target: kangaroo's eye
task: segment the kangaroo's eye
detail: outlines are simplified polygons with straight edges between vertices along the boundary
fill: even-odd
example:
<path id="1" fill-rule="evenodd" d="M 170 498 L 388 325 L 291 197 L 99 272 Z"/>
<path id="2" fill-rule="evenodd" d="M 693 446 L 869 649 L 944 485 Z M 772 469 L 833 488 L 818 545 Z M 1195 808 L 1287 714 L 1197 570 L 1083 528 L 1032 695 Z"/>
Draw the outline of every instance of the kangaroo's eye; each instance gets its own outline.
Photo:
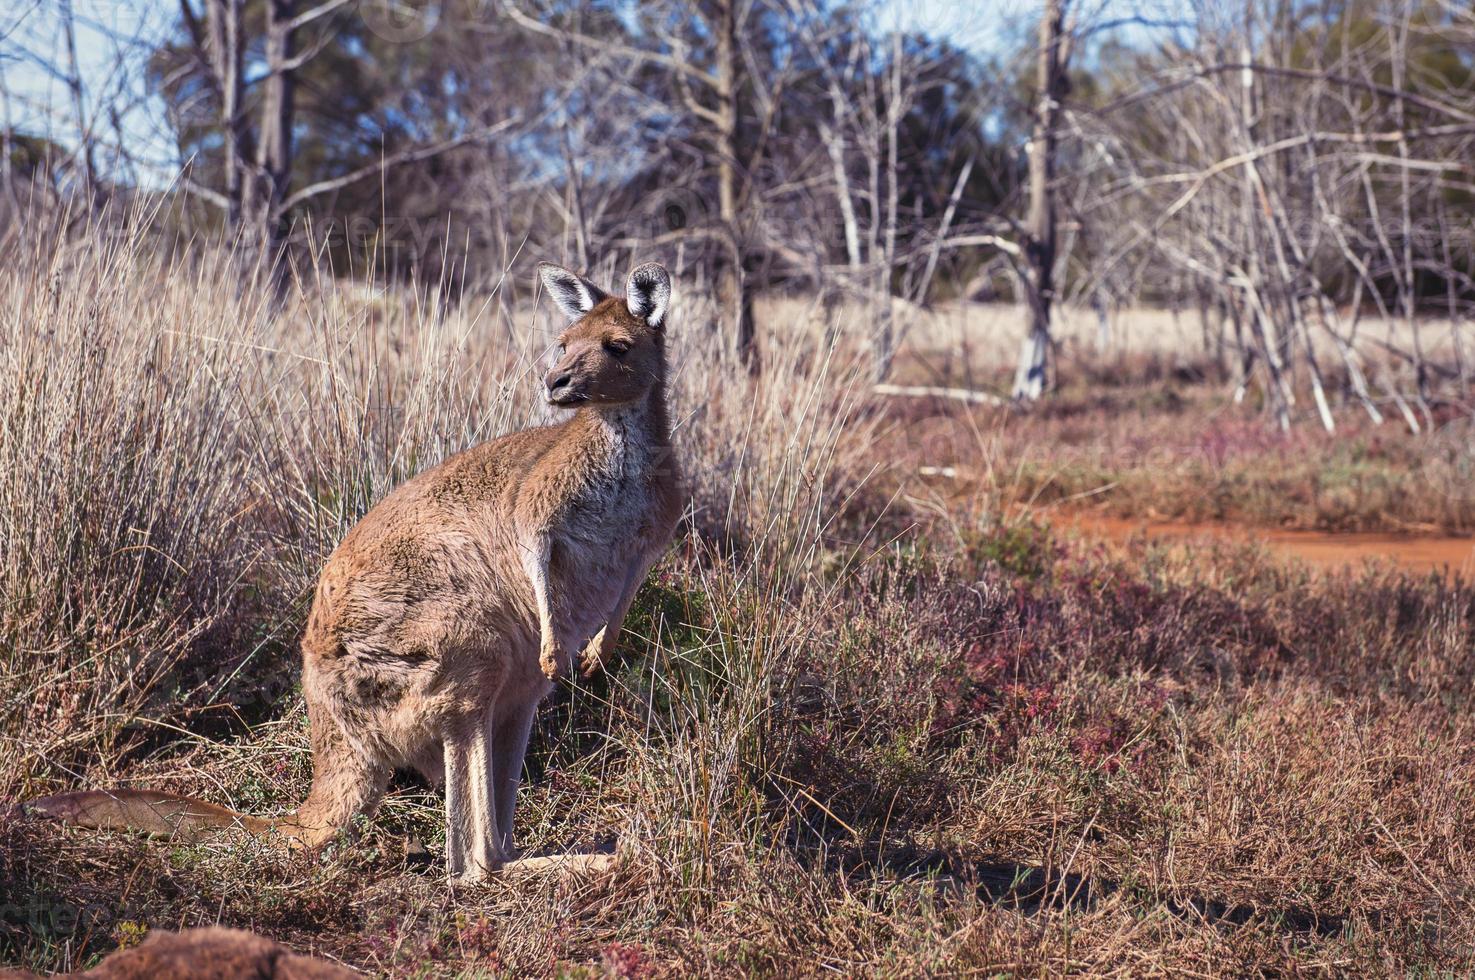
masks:
<path id="1" fill-rule="evenodd" d="M 622 356 L 630 350 L 631 346 L 628 342 L 621 340 L 608 340 L 603 343 L 604 349 L 616 357 Z"/>

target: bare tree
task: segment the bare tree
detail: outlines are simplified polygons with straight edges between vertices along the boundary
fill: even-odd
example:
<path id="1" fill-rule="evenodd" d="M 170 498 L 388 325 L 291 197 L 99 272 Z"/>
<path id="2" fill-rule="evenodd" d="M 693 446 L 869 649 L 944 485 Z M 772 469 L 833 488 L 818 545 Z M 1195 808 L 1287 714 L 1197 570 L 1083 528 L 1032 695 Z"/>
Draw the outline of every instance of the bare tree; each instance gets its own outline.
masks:
<path id="1" fill-rule="evenodd" d="M 1051 308 L 1055 297 L 1056 229 L 1055 178 L 1058 137 L 1057 128 L 1067 87 L 1070 41 L 1066 26 L 1066 0 L 1045 0 L 1038 31 L 1037 84 L 1034 126 L 1029 147 L 1029 207 L 1024 230 L 1025 296 L 1029 312 L 1029 326 L 1019 356 L 1012 394 L 1017 401 L 1033 401 L 1039 398 L 1048 384 Z"/>
<path id="2" fill-rule="evenodd" d="M 898 279 L 902 283 L 901 294 L 913 301 L 925 300 L 973 169 L 973 156 L 944 178 L 950 188 L 937 227 L 928 227 L 920 213 L 906 214 L 902 194 L 904 169 L 917 163 L 901 160 L 903 129 L 920 100 L 946 82 L 928 73 L 942 58 L 934 46 L 896 31 L 878 38 L 830 18 L 811 0 L 788 0 L 796 35 L 806 46 L 820 76 L 820 98 L 814 112 L 822 119 L 817 134 L 824 150 L 827 172 L 814 176 L 831 187 L 843 235 L 844 265 L 823 271 L 831 281 L 818 284 L 822 289 L 852 294 L 864 300 L 871 341 L 874 379 L 885 382 L 908 327 L 898 315 Z"/>
<path id="3" fill-rule="evenodd" d="M 650 16 L 677 27 L 662 37 L 663 44 L 646 47 L 611 41 L 527 12 L 513 0 L 504 0 L 504 9 L 515 22 L 533 34 L 549 37 L 664 73 L 710 153 L 708 163 L 714 175 L 718 205 L 716 235 L 722 247 L 716 266 L 717 292 L 732 353 L 753 368 L 757 367 L 757 351 L 747 267 L 751 258 L 750 175 L 756 162 L 748 151 L 754 137 L 746 131 L 746 115 L 742 102 L 745 91 L 753 85 L 742 49 L 746 36 L 744 19 L 754 5 L 736 0 L 717 0 L 709 5 L 690 0 L 677 0 Z M 692 54 L 696 46 L 710 47 L 705 65 Z"/>
<path id="4" fill-rule="evenodd" d="M 1470 15 L 1452 9 L 1437 17 L 1400 5 L 1291 11 L 1267 2 L 1234 7 L 1199 3 L 1191 48 L 1168 44 L 1157 54 L 1139 56 L 1133 81 L 1091 114 L 1086 137 L 1103 147 L 1100 189 L 1086 205 L 1095 224 L 1119 230 L 1090 276 L 1097 282 L 1135 264 L 1153 270 L 1139 288 L 1172 291 L 1185 279 L 1234 329 L 1219 345 L 1237 354 L 1236 399 L 1258 384 L 1270 415 L 1281 428 L 1292 424 L 1299 391 L 1309 391 L 1316 416 L 1329 432 L 1336 426 L 1327 356 L 1340 364 L 1343 392 L 1377 421 L 1390 405 L 1414 432 L 1429 425 L 1435 378 L 1465 382 L 1459 369 L 1463 309 L 1470 295 L 1469 248 L 1452 245 L 1440 209 L 1450 195 L 1467 193 L 1475 118 L 1464 106 L 1471 94 L 1464 74 L 1429 56 L 1437 48 L 1417 42 L 1420 29 L 1447 39 Z M 1421 309 L 1437 305 L 1449 316 L 1454 365 L 1437 365 L 1430 359 Z M 1361 308 L 1372 304 L 1387 329 L 1382 339 L 1358 331 Z"/>
<path id="5" fill-rule="evenodd" d="M 248 260 L 264 258 L 281 278 L 282 250 L 293 212 L 314 199 L 404 165 L 429 160 L 471 142 L 485 140 L 512 127 L 511 118 L 480 126 L 468 126 L 441 140 L 406 147 L 347 172 L 294 186 L 298 74 L 335 42 L 334 18 L 349 7 L 351 0 L 324 0 L 300 10 L 297 0 L 264 0 L 260 37 L 248 38 L 243 0 L 202 0 L 203 10 L 193 7 L 194 0 L 180 0 L 180 19 L 190 51 L 189 64 L 199 71 L 215 107 L 216 128 L 221 138 L 220 184 L 213 187 L 192 176 L 181 183 L 185 190 L 224 212 L 227 233 L 239 241 Z M 249 47 L 260 51 L 260 70 L 253 79 L 246 76 L 246 53 Z M 247 98 L 248 89 L 259 90 L 253 110 Z"/>

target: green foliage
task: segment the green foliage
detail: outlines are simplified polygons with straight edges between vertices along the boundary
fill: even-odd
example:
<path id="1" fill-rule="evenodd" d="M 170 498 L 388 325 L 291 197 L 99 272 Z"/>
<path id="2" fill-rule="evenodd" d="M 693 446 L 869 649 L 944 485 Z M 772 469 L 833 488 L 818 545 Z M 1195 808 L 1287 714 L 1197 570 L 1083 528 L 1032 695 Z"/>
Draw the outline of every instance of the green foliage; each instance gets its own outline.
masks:
<path id="1" fill-rule="evenodd" d="M 1049 528 L 1030 520 L 1021 520 L 981 530 L 967 530 L 963 532 L 963 552 L 971 563 L 984 565 L 991 564 L 1002 568 L 1011 574 L 1027 581 L 1036 581 L 1048 577 L 1056 559 L 1056 547 Z"/>
<path id="2" fill-rule="evenodd" d="M 730 682 L 728 662 L 720 635 L 715 633 L 708 597 L 697 582 L 680 577 L 656 574 L 642 586 L 627 620 L 626 640 L 634 640 L 636 656 L 621 660 L 615 680 L 622 694 L 642 711 L 654 712 L 658 717 L 676 719 L 683 717 L 688 703 L 713 703 L 723 697 Z"/>

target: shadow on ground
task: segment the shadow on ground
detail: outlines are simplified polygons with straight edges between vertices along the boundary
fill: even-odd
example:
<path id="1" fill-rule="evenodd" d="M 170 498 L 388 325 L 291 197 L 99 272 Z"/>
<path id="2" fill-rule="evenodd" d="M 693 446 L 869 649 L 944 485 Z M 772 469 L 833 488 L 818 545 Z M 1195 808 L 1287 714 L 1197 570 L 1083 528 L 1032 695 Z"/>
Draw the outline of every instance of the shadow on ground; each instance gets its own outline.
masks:
<path id="1" fill-rule="evenodd" d="M 1030 916 L 1045 911 L 1088 911 L 1110 896 L 1124 891 L 1119 882 L 1046 867 L 1007 861 L 962 861 L 943 852 L 901 848 L 888 853 L 871 867 L 894 875 L 901 880 L 932 879 L 950 889 L 971 891 L 979 900 L 1007 907 Z M 1342 935 L 1348 922 L 1346 916 L 1322 914 L 1300 905 L 1262 906 L 1232 903 L 1201 895 L 1166 897 L 1134 891 L 1133 898 L 1158 903 L 1176 917 L 1196 925 L 1240 926 L 1255 923 L 1267 924 L 1289 933 L 1322 936 Z M 1369 925 L 1378 928 L 1378 917 L 1374 916 Z"/>

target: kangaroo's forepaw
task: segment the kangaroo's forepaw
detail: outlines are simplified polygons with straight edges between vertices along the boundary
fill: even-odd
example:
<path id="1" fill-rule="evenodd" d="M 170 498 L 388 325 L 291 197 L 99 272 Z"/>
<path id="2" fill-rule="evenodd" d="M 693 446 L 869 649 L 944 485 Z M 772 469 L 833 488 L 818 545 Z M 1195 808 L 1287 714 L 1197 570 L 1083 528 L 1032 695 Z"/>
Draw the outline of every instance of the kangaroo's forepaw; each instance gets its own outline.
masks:
<path id="1" fill-rule="evenodd" d="M 587 643 L 580 654 L 580 669 L 583 677 L 589 678 L 603 671 L 607 658 L 603 649 L 603 631 Z"/>
<path id="2" fill-rule="evenodd" d="M 545 643 L 540 654 L 540 668 L 550 681 L 557 681 L 564 672 L 564 663 L 565 659 L 553 645 Z"/>

